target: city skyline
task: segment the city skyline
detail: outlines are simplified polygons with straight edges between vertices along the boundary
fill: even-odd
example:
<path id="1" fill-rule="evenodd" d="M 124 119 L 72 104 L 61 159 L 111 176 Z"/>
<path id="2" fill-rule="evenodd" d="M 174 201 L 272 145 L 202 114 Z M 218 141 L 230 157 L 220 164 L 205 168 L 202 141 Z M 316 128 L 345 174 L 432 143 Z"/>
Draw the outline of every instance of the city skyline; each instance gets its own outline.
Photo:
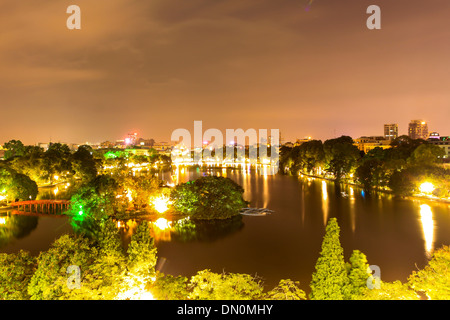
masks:
<path id="1" fill-rule="evenodd" d="M 126 142 L 130 135 L 136 136 L 136 141 L 140 140 L 140 139 L 148 141 L 149 140 L 153 140 L 156 144 L 161 143 L 176 144 L 176 141 L 171 141 L 170 138 L 166 139 L 159 140 L 155 139 L 151 136 L 143 136 L 136 132 L 129 132 L 120 136 L 114 137 L 107 139 L 102 139 L 98 141 L 89 140 L 83 141 L 64 141 L 56 139 L 54 140 L 51 139 L 47 141 L 37 141 L 28 145 L 35 145 L 53 143 L 61 143 L 79 145 L 87 144 L 94 145 L 99 145 L 106 142 L 113 143 L 117 143 L 122 141 L 125 144 L 131 144 Z M 384 124 L 384 132 L 379 132 L 372 134 L 360 134 L 356 136 L 351 136 L 354 140 L 358 138 L 371 137 L 383 137 L 387 140 L 394 140 L 394 139 L 386 137 L 386 126 L 396 125 L 398 130 L 398 124 L 391 123 L 393 124 Z M 281 140 L 280 142 L 284 143 L 289 142 L 293 143 L 297 140 L 303 140 L 301 139 L 312 140 L 321 140 L 323 141 L 339 137 L 340 136 L 335 135 L 335 136 L 326 137 L 322 139 L 310 136 L 298 136 L 295 138 L 288 140 L 281 136 Z M 403 136 L 410 136 L 409 127 L 407 125 L 406 132 L 398 131 L 398 137 Z M 442 137 L 447 135 L 434 130 L 429 130 L 428 135 L 429 137 L 431 133 L 439 133 Z M 8 141 L 0 141 L 1 146 Z M 413 121 L 417 120 L 410 120 L 409 125 Z M 204 133 L 207 129 L 204 129 L 203 132 Z M 21 140 L 19 139 L 13 139 L 16 140 Z"/>
<path id="2" fill-rule="evenodd" d="M 191 129 L 195 120 L 204 121 L 204 128 L 231 129 L 280 129 L 285 142 L 308 136 L 322 140 L 344 135 L 355 138 L 365 135 L 383 135 L 383 124 L 398 123 L 400 135 L 407 134 L 409 120 L 424 119 L 428 123 L 430 132 L 436 131 L 444 135 L 450 134 L 448 125 L 450 96 L 447 77 L 450 46 L 446 40 L 450 36 L 445 13 L 450 6 L 447 2 L 436 0 L 437 5 L 424 6 L 423 1 L 398 1 L 376 0 L 382 11 L 382 30 L 368 30 L 366 24 L 368 3 L 356 2 L 317 1 L 305 11 L 308 1 L 239 1 L 213 2 L 204 0 L 180 1 L 155 0 L 150 3 L 123 1 L 75 1 L 82 11 L 82 30 L 66 29 L 67 5 L 45 0 L 36 5 L 31 0 L 7 1 L 0 5 L 0 25 L 3 34 L 0 44 L 0 107 L 3 121 L 0 130 L 1 143 L 18 138 L 26 144 L 53 141 L 76 143 L 118 140 L 129 132 L 138 132 L 140 136 L 158 141 L 170 141 L 171 132 L 179 128 Z"/>

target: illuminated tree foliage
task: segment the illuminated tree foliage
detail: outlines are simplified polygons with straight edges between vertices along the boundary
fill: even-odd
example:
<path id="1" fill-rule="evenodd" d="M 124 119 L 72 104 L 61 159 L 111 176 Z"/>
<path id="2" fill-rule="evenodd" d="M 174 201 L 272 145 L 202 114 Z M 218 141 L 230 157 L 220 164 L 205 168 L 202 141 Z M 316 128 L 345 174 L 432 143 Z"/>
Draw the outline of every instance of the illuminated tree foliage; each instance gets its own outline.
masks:
<path id="1" fill-rule="evenodd" d="M 151 176 L 130 176 L 125 178 L 123 183 L 126 189 L 130 191 L 132 199 L 132 204 L 134 209 L 138 210 L 146 208 L 149 204 L 150 198 L 155 195 L 158 191 L 160 186 L 160 181 L 157 177 Z"/>
<path id="2" fill-rule="evenodd" d="M 226 219 L 238 215 L 241 209 L 247 206 L 247 202 L 243 198 L 243 188 L 232 180 L 228 178 L 213 176 L 202 177 L 194 181 L 181 184 L 174 188 L 171 195 L 176 211 L 189 216 L 193 219 Z"/>
<path id="3" fill-rule="evenodd" d="M 132 273 L 145 278 L 153 277 L 155 274 L 155 268 L 157 260 L 157 250 L 154 244 L 154 240 L 150 234 L 150 228 L 148 222 L 144 221 L 139 224 L 134 234 L 132 235 L 130 243 L 127 250 L 128 258 L 128 268 Z"/>
<path id="4" fill-rule="evenodd" d="M 27 300 L 30 298 L 27 291 L 28 285 L 36 269 L 36 258 L 32 257 L 28 252 L 21 250 L 16 254 L 12 254 L 0 253 L 0 300 Z"/>
<path id="5" fill-rule="evenodd" d="M 83 270 L 83 278 L 80 288 L 75 290 L 70 291 L 72 297 L 78 299 L 111 300 L 115 298 L 126 275 L 127 271 L 126 260 L 127 258 L 123 249 L 119 232 L 112 219 L 104 220 L 100 225 L 100 230 L 95 244 L 98 253 L 94 261 L 89 265 L 88 269 Z"/>
<path id="6" fill-rule="evenodd" d="M 340 230 L 336 218 L 330 218 L 326 227 L 326 232 L 322 244 L 322 249 L 319 257 L 317 261 L 310 285 L 311 288 L 310 299 L 315 300 L 341 300 L 346 299 L 349 295 L 350 289 L 349 284 L 349 280 L 344 259 L 343 250 L 340 243 L 339 236 Z"/>
<path id="7" fill-rule="evenodd" d="M 20 157 L 24 155 L 25 151 L 25 147 L 23 143 L 19 140 L 9 140 L 11 141 L 4 143 L 3 147 L 6 151 L 4 157 L 6 161 L 15 157 Z"/>
<path id="8" fill-rule="evenodd" d="M 407 284 L 403 284 L 401 281 L 387 282 L 380 281 L 380 288 L 378 289 L 375 288 L 371 289 L 367 288 L 363 289 L 361 294 L 358 299 L 361 300 L 419 300 L 420 298 L 417 293 L 410 289 Z"/>
<path id="9" fill-rule="evenodd" d="M 114 215 L 117 209 L 117 196 L 120 186 L 114 178 L 104 175 L 99 175 L 94 179 L 83 185 L 71 198 L 71 210 L 74 215 L 85 216 L 98 220 L 100 220 L 109 216 Z"/>
<path id="10" fill-rule="evenodd" d="M 263 287 L 260 281 L 248 274 L 228 273 L 230 274 L 224 273 L 220 274 L 211 272 L 208 268 L 207 270 L 200 271 L 194 276 L 191 279 L 189 284 L 190 290 L 189 298 L 195 300 L 251 300 L 260 299 L 263 294 Z"/>
<path id="11" fill-rule="evenodd" d="M 27 176 L 23 174 L 17 172 L 11 168 L 0 164 L 0 194 L 5 194 L 7 199 L 10 201 L 35 199 L 38 193 L 38 187 L 36 183 Z"/>
<path id="12" fill-rule="evenodd" d="M 421 144 L 412 152 L 411 156 L 407 160 L 409 164 L 423 166 L 427 166 L 439 163 L 442 161 L 442 157 L 446 154 L 445 153 L 444 149 L 432 144 Z"/>
<path id="13" fill-rule="evenodd" d="M 164 275 L 164 274 L 158 272 L 155 281 L 150 288 L 153 295 L 157 300 L 186 300 L 189 294 L 188 287 L 188 278 L 181 276 Z"/>
<path id="14" fill-rule="evenodd" d="M 422 139 L 411 139 L 407 136 L 400 136 L 391 143 L 392 148 L 385 149 L 378 147 L 371 150 L 365 154 L 359 151 L 350 137 L 346 136 L 341 137 L 327 140 L 323 143 L 315 140 L 305 142 L 298 146 L 290 147 L 284 146 L 280 147 L 280 168 L 282 173 L 294 175 L 304 173 L 323 176 L 322 168 L 327 172 L 326 176 L 332 175 L 338 181 L 346 178 L 351 180 L 351 173 L 355 174 L 354 181 L 358 183 L 367 191 L 374 189 L 383 189 L 390 188 L 396 195 L 405 196 L 416 194 L 419 183 L 431 179 L 436 188 L 432 195 L 442 198 L 450 196 L 450 170 L 440 167 L 445 150 Z"/>
<path id="15" fill-rule="evenodd" d="M 337 181 L 354 171 L 357 167 L 357 163 L 361 156 L 359 151 L 357 147 L 353 144 L 353 139 L 347 136 L 343 136 L 338 138 L 326 140 L 323 145 L 323 149 L 325 158 L 325 163 L 327 171 L 331 172 L 334 176 Z"/>
<path id="16" fill-rule="evenodd" d="M 143 223 L 139 225 L 126 253 L 123 248 L 119 232 L 112 220 L 106 220 L 101 223 L 97 240 L 92 240 L 83 236 L 73 235 L 63 235 L 53 243 L 49 250 L 41 253 L 37 259 L 34 275 L 33 264 L 26 259 L 27 255 L 23 254 L 19 257 L 12 255 L 0 256 L 2 262 L 16 261 L 17 271 L 21 273 L 10 279 L 4 286 L 0 285 L 0 292 L 10 296 L 12 288 L 18 288 L 17 297 L 29 298 L 33 300 L 79 299 L 88 300 L 112 300 L 117 298 L 121 292 L 135 289 L 137 282 L 149 285 L 155 275 L 156 251 L 148 227 L 148 223 Z M 69 288 L 68 283 L 69 275 L 67 271 L 69 266 L 78 266 L 81 271 L 79 288 Z M 10 269 L 0 268 L 0 279 L 11 274 Z M 26 261 L 29 265 L 30 272 L 21 267 Z"/>
<path id="17" fill-rule="evenodd" d="M 368 270 L 369 266 L 366 256 L 358 250 L 354 250 L 350 258 L 350 262 L 349 266 L 348 274 L 350 285 L 350 299 L 359 299 L 367 287 L 367 280 L 371 274 Z"/>
<path id="18" fill-rule="evenodd" d="M 408 280 L 410 286 L 417 291 L 424 292 L 429 299 L 434 299 L 450 300 L 450 246 L 444 246 L 434 252 L 432 258 L 424 269 L 418 271 L 414 271 Z"/>
<path id="19" fill-rule="evenodd" d="M 269 292 L 265 294 L 264 299 L 271 300 L 306 300 L 307 298 L 306 293 L 300 289 L 300 281 L 293 281 L 289 279 L 282 280 L 280 280 L 279 284 Z"/>
<path id="20" fill-rule="evenodd" d="M 28 293 L 32 300 L 45 300 L 64 299 L 70 297 L 72 292 L 67 285 L 67 268 L 72 265 L 79 266 L 82 271 L 87 270 L 94 261 L 97 256 L 98 252 L 89 239 L 78 236 L 63 235 L 53 243 L 48 251 L 40 253 L 37 262 L 37 269 L 31 279 L 28 289 Z"/>
<path id="21" fill-rule="evenodd" d="M 50 143 L 48 150 L 44 153 L 42 161 L 42 174 L 44 178 L 48 180 L 49 183 L 53 184 L 55 181 L 55 176 L 62 178 L 66 178 L 70 176 L 72 168 L 71 163 L 71 153 L 70 149 L 67 145 L 59 143 Z"/>

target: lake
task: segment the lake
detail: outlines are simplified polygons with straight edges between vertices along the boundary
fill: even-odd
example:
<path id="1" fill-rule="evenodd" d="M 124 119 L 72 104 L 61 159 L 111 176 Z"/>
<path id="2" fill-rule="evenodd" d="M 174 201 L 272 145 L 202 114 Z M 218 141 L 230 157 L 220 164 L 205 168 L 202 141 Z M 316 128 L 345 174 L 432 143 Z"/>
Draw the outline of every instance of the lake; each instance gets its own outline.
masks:
<path id="1" fill-rule="evenodd" d="M 416 200 L 396 198 L 389 194 L 379 193 L 367 194 L 357 187 L 337 185 L 333 182 L 314 178 L 259 174 L 254 171 L 211 169 L 207 170 L 189 169 L 179 169 L 174 175 L 167 174 L 163 177 L 176 183 L 193 180 L 204 175 L 222 175 L 230 178 L 245 188 L 244 198 L 250 202 L 250 207 L 267 208 L 275 212 L 265 216 L 242 216 L 229 221 L 194 223 L 190 221 L 173 222 L 162 219 L 163 225 L 155 223 L 154 234 L 158 251 L 160 271 L 170 274 L 190 276 L 203 269 L 210 269 L 214 272 L 225 272 L 247 273 L 261 277 L 269 289 L 275 286 L 280 279 L 300 280 L 302 289 L 308 292 L 312 273 L 319 254 L 327 220 L 335 216 L 341 229 L 341 242 L 347 262 L 353 250 L 357 249 L 366 254 L 369 264 L 379 266 L 381 270 L 381 280 L 386 281 L 400 280 L 404 283 L 412 271 L 425 266 L 431 253 L 441 246 L 450 244 L 450 204 Z M 67 218 L 0 216 L 0 252 L 16 252 L 21 249 L 27 250 L 34 254 L 47 249 L 52 241 L 60 235 L 72 231 Z M 130 220 L 127 228 L 124 223 L 120 226 L 126 243 L 135 226 Z M 6 225 L 14 225 L 13 229 L 5 230 Z M 6 219 L 17 219 L 14 224 Z"/>

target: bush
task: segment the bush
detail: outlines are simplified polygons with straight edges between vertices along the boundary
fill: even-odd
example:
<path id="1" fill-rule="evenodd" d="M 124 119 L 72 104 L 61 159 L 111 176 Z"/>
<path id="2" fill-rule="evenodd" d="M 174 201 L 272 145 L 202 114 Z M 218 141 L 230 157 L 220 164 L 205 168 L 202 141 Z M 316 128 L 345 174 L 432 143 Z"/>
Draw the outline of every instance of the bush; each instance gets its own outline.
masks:
<path id="1" fill-rule="evenodd" d="M 208 176 L 176 186 L 171 193 L 171 198 L 174 204 L 175 210 L 194 219 L 227 219 L 237 215 L 243 207 L 247 206 L 247 202 L 243 198 L 243 188 L 232 180 L 228 178 L 212 176 Z"/>

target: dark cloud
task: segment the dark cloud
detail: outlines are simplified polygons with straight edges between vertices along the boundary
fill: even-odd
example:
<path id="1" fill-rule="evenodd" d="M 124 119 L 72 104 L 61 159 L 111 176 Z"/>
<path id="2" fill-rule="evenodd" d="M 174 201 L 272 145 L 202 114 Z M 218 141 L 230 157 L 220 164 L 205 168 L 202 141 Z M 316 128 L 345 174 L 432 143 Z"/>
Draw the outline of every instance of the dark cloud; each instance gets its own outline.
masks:
<path id="1" fill-rule="evenodd" d="M 450 95 L 448 81 L 450 48 L 447 17 L 450 7 L 448 1 L 376 0 L 382 9 L 382 30 L 370 31 L 365 27 L 367 2 L 357 0 L 340 1 L 324 0 L 314 1 L 310 10 L 305 10 L 308 0 L 164 0 L 142 1 L 133 0 L 59 1 L 4 0 L 0 6 L 0 107 L 1 112 L 0 143 L 16 137 L 30 144 L 51 139 L 69 142 L 94 142 L 119 138 L 130 131 L 136 131 L 146 137 L 167 141 L 175 128 L 192 128 L 194 120 L 204 120 L 204 128 L 279 128 L 287 140 L 309 135 L 323 140 L 337 134 L 361 135 L 380 134 L 384 123 L 399 122 L 401 133 L 405 133 L 408 121 L 419 117 L 428 120 L 430 129 L 450 135 L 448 124 Z M 82 11 L 82 30 L 70 31 L 65 27 L 66 9 L 69 4 L 78 4 Z"/>

